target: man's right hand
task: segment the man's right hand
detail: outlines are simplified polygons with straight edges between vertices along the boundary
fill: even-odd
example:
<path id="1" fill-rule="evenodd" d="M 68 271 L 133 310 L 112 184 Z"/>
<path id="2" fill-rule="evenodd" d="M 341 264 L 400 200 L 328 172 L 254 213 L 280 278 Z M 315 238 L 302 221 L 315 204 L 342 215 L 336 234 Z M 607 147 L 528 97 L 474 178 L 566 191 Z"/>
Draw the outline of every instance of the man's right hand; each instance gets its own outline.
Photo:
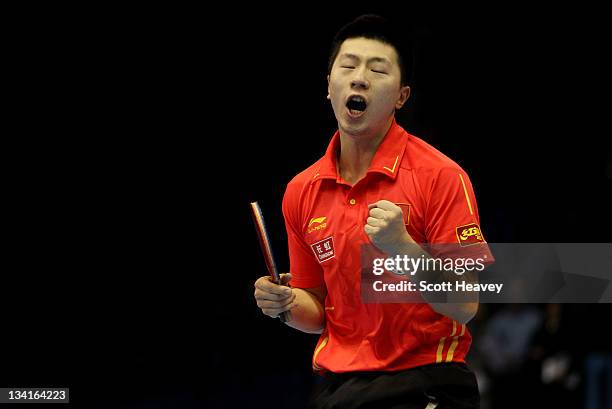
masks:
<path id="1" fill-rule="evenodd" d="M 291 279 L 291 274 L 281 274 L 281 285 L 273 283 L 270 276 L 263 276 L 256 280 L 255 285 L 255 291 L 254 295 L 258 306 L 264 314 L 274 318 L 278 317 L 282 312 L 287 311 L 298 305 L 295 301 L 296 295 L 294 291 L 286 285 Z"/>

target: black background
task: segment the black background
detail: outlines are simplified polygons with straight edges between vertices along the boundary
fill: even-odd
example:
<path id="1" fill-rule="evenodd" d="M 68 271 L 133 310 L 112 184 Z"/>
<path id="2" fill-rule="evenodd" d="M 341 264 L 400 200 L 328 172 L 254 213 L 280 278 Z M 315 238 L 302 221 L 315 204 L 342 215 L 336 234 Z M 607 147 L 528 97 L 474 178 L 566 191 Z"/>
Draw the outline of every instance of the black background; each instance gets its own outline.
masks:
<path id="1" fill-rule="evenodd" d="M 310 390 L 310 357 L 317 337 L 299 333 L 259 314 L 252 297 L 254 279 L 266 273 L 248 210 L 249 201 L 260 201 L 282 270 L 289 267 L 280 205 L 286 182 L 322 155 L 335 128 L 333 113 L 325 97 L 327 57 L 332 36 L 343 23 L 364 12 L 377 12 L 400 20 L 414 31 L 417 44 L 411 100 L 398 116 L 399 123 L 458 162 L 470 175 L 478 200 L 482 227 L 489 242 L 610 242 L 612 192 L 612 159 L 607 122 L 610 66 L 605 57 L 610 30 L 598 10 L 513 8 L 426 10 L 415 7 L 362 8 L 351 5 L 339 11 L 326 6 L 267 7 L 228 4 L 226 10 L 165 8 L 33 9 L 7 13 L 13 23 L 7 31 L 7 84 L 11 90 L 5 133 L 4 170 L 5 232 L 1 384 L 7 386 L 70 386 L 73 407 L 281 407 L 302 400 Z M 595 320 L 603 319 L 609 306 L 576 306 Z M 596 349 L 597 326 L 581 338 L 585 349 Z"/>

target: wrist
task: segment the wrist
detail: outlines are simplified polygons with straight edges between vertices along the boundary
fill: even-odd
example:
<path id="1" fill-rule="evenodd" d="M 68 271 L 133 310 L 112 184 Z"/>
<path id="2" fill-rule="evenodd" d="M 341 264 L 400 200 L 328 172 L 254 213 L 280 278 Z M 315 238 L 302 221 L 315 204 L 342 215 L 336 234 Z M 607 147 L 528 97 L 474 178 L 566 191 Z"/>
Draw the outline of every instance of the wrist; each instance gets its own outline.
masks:
<path id="1" fill-rule="evenodd" d="M 416 242 L 412 238 L 407 232 L 392 246 L 390 246 L 389 250 L 388 255 L 392 257 L 398 256 L 418 257 L 421 253 L 420 248 Z"/>

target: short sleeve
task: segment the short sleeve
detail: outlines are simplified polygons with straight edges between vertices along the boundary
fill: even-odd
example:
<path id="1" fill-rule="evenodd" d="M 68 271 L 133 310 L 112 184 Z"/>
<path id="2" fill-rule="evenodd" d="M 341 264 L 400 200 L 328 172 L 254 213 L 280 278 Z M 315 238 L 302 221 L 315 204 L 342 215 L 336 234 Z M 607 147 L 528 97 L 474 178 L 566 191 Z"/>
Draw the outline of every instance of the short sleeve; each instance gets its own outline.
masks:
<path id="1" fill-rule="evenodd" d="M 452 256 L 484 258 L 486 264 L 494 263 L 494 259 L 484 237 L 481 229 L 476 200 L 472 186 L 468 176 L 464 171 L 457 167 L 442 168 L 432 182 L 426 213 L 426 226 L 425 230 L 427 241 L 435 250 L 453 252 Z"/>
<path id="2" fill-rule="evenodd" d="M 323 271 L 309 245 L 304 242 L 301 225 L 299 199 L 299 187 L 290 183 L 287 188 L 284 195 L 282 207 L 286 228 L 288 240 L 288 247 L 290 263 L 290 271 L 293 277 L 290 283 L 292 287 L 301 288 L 309 288 L 318 287 L 324 284 Z"/>

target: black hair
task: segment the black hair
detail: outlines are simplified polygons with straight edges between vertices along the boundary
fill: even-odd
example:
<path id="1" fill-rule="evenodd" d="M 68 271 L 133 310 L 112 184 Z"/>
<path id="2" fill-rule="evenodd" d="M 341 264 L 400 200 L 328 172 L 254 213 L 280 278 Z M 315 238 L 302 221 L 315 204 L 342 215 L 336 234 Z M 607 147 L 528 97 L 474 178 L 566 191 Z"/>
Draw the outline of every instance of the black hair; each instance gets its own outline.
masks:
<path id="1" fill-rule="evenodd" d="M 411 37 L 412 33 L 408 30 L 403 34 L 388 20 L 381 16 L 372 14 L 366 14 L 358 17 L 341 28 L 336 34 L 332 42 L 331 50 L 328 65 L 328 74 L 330 74 L 334 62 L 344 41 L 348 39 L 362 37 L 380 41 L 393 47 L 397 53 L 399 66 L 401 74 L 400 82 L 402 86 L 406 85 L 410 81 L 413 65 L 413 54 Z"/>

